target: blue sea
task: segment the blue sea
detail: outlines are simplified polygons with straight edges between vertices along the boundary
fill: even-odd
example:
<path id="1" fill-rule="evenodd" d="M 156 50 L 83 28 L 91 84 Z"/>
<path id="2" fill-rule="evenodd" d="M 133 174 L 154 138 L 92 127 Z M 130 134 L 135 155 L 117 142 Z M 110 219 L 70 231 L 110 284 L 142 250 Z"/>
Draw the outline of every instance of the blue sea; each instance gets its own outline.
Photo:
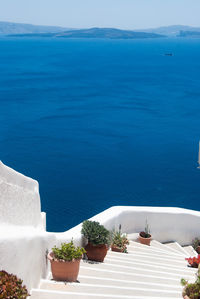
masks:
<path id="1" fill-rule="evenodd" d="M 6 164 L 22 173 L 39 181 L 41 198 L 42 210 L 47 212 L 47 227 L 49 231 L 64 231 L 86 219 L 114 205 L 171 206 L 200 210 L 200 172 L 197 168 L 198 144 L 200 137 L 200 39 L 180 39 L 109 40 L 93 39 L 30 39 L 2 39 L 0 41 L 0 159 Z M 164 53 L 173 53 L 173 56 L 165 56 Z"/>

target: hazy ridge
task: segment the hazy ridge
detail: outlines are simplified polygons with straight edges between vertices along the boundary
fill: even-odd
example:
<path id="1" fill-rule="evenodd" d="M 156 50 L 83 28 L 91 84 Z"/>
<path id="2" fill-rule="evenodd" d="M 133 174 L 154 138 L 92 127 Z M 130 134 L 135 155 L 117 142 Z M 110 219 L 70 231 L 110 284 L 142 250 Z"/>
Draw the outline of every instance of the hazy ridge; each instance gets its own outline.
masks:
<path id="1" fill-rule="evenodd" d="M 8 36 L 31 37 L 53 37 L 76 38 L 101 38 L 120 39 L 149 38 L 174 37 L 200 37 L 200 27 L 194 27 L 181 25 L 165 26 L 157 28 L 144 29 L 138 30 L 125 30 L 113 28 L 98 28 L 98 27 L 86 29 L 77 29 L 67 28 L 55 26 L 43 26 L 37 25 L 16 23 L 6 22 L 0 22 L 0 36 Z"/>
<path id="2" fill-rule="evenodd" d="M 7 22 L 0 22 L 0 33 L 1 35 L 18 34 L 31 34 L 36 33 L 34 34 L 47 33 L 52 33 L 59 32 L 67 30 L 67 28 L 65 28 L 54 26 L 44 26 L 28 24 L 17 23 Z"/>

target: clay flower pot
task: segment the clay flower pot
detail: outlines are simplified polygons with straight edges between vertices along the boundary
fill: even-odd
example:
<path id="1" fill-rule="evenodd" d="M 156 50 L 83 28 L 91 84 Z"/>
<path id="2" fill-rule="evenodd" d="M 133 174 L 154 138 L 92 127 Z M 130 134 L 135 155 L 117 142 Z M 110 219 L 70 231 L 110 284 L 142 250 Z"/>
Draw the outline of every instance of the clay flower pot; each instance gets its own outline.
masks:
<path id="1" fill-rule="evenodd" d="M 51 253 L 48 254 L 48 259 L 50 260 L 51 266 L 52 275 L 54 280 L 59 281 L 64 281 L 73 282 L 77 281 L 78 273 L 79 273 L 80 261 L 82 259 L 75 259 L 71 261 L 61 261 L 54 259 L 54 255 L 52 251 Z"/>
<path id="2" fill-rule="evenodd" d="M 151 238 L 152 240 L 151 236 L 151 234 L 149 238 L 145 238 L 140 235 L 141 233 L 139 235 L 139 241 L 142 245 L 143 244 L 150 246 Z"/>
<path id="3" fill-rule="evenodd" d="M 190 266 L 193 268 L 198 268 L 198 264 L 194 262 L 194 264 L 193 262 Z"/>
<path id="4" fill-rule="evenodd" d="M 108 250 L 107 246 L 105 244 L 95 245 L 96 246 L 92 245 L 94 244 L 88 243 L 85 248 L 86 252 L 86 254 L 89 260 L 100 262 L 103 262 Z"/>
<path id="5" fill-rule="evenodd" d="M 120 248 L 116 246 L 112 245 L 111 248 L 111 250 L 115 252 L 119 252 L 123 253 L 125 248 Z"/>

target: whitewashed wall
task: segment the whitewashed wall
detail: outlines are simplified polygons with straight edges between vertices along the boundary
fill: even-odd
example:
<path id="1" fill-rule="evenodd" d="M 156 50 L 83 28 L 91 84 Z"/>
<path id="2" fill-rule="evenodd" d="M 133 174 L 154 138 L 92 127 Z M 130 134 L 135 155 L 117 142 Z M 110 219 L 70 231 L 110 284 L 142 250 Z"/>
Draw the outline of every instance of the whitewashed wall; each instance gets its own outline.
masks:
<path id="1" fill-rule="evenodd" d="M 46 217 L 45 213 L 41 213 L 39 189 L 38 186 L 38 182 L 21 174 L 6 166 L 0 161 L 0 270 L 5 270 L 16 275 L 23 280 L 29 290 L 34 287 L 37 287 L 40 281 L 41 277 L 45 277 L 47 273 L 46 258 L 46 250 L 51 248 L 56 242 L 56 238 L 55 234 L 48 233 L 45 231 L 46 225 Z"/>
<path id="2" fill-rule="evenodd" d="M 15 225 L 31 226 L 36 227 L 42 227 L 42 222 L 40 200 L 38 182 L 21 174 L 6 166 L 0 161 L 0 223 L 4 224 Z"/>

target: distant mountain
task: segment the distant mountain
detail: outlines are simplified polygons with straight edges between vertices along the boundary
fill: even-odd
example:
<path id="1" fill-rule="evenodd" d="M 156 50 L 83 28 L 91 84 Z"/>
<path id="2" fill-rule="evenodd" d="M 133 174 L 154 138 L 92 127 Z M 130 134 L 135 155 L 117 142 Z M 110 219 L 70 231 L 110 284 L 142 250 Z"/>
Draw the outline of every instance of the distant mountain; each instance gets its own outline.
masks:
<path id="1" fill-rule="evenodd" d="M 119 39 L 125 39 L 146 38 L 158 38 L 165 37 L 162 35 L 153 33 L 139 32 L 128 30 L 123 30 L 112 28 L 92 28 L 88 29 L 84 29 L 74 30 L 59 33 L 55 36 L 59 37 L 70 38 L 100 38 Z"/>
<path id="2" fill-rule="evenodd" d="M 177 36 L 180 37 L 187 37 L 196 38 L 200 38 L 200 31 L 185 31 L 181 30 L 179 35 Z"/>
<path id="3" fill-rule="evenodd" d="M 99 38 L 120 39 L 126 39 L 147 38 L 158 38 L 165 37 L 165 36 L 153 33 L 139 32 L 131 31 L 127 30 L 123 30 L 112 28 L 91 28 L 89 29 L 82 29 L 70 30 L 62 32 L 52 33 L 42 33 L 36 34 L 38 33 L 26 34 L 11 35 L 9 36 L 28 37 L 53 37 L 72 38 Z"/>
<path id="4" fill-rule="evenodd" d="M 139 32 L 147 32 L 154 33 L 162 35 L 171 36 L 169 37 L 174 37 L 179 36 L 181 30 L 182 31 L 196 31 L 194 32 L 200 31 L 200 29 L 199 27 L 195 27 L 180 25 L 174 25 L 172 26 L 168 26 L 156 28 L 146 29 L 136 30 Z"/>
<path id="5" fill-rule="evenodd" d="M 20 34 L 28 34 L 47 33 L 57 33 L 59 32 L 68 30 L 68 28 L 57 27 L 53 26 L 42 26 L 27 24 L 16 23 L 4 22 L 0 22 L 0 35 Z"/>

